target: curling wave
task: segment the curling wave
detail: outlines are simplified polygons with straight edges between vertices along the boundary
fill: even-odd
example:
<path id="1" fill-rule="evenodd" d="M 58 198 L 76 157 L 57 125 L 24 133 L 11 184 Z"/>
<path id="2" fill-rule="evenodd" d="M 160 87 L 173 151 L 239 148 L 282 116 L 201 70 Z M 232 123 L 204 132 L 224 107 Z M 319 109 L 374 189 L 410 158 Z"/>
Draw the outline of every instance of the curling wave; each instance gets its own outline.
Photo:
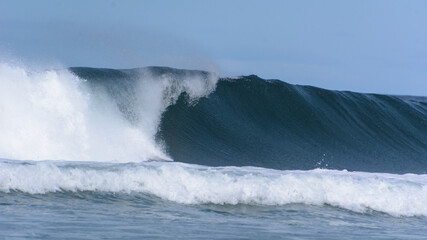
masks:
<path id="1" fill-rule="evenodd" d="M 278 80 L 264 80 L 254 75 L 235 78 L 218 78 L 217 74 L 202 71 L 182 70 L 164 67 L 150 67 L 124 70 L 89 68 L 74 68 L 33 72 L 14 66 L 0 63 L 0 157 L 9 159 L 98 161 L 105 162 L 135 162 L 151 160 L 167 160 L 211 166 L 251 166 L 287 170 L 304 170 L 319 168 L 372 172 L 405 173 L 427 174 L 427 101 L 425 97 L 408 97 L 333 91 L 307 86 L 292 85 Z"/>

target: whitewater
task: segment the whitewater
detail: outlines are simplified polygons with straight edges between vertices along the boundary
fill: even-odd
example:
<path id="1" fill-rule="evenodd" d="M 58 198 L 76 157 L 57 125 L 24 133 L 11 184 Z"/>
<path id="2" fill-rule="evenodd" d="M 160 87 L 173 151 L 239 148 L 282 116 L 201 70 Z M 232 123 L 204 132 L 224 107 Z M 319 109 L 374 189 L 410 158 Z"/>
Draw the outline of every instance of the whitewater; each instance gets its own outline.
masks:
<path id="1" fill-rule="evenodd" d="M 4 117 L 0 118 L 0 128 L 3 136 L 0 141 L 0 153 L 2 158 L 40 160 L 47 159 L 53 160 L 108 161 L 144 161 L 157 158 L 167 160 L 171 160 L 154 141 L 154 135 L 157 130 L 161 115 L 168 105 L 172 104 L 183 91 L 187 92 L 194 99 L 206 95 L 215 85 L 215 78 L 202 82 L 195 78 L 186 78 L 186 81 L 177 82 L 167 77 L 154 82 L 151 77 L 136 86 L 141 94 L 137 96 L 124 96 L 137 98 L 132 100 L 138 102 L 138 108 L 133 113 L 135 118 L 142 119 L 137 124 L 133 124 L 122 117 L 115 103 L 102 88 L 95 92 L 88 90 L 84 84 L 85 80 L 77 77 L 68 71 L 54 71 L 28 72 L 21 68 L 3 64 L 0 67 L 0 78 L 2 82 L 0 97 L 0 111 Z"/>
<path id="2" fill-rule="evenodd" d="M 342 232 L 349 239 L 382 238 L 423 239 L 427 234 L 427 148 L 427 100 L 423 97 L 408 97 L 333 91 L 307 86 L 292 85 L 276 80 L 264 80 L 254 75 L 231 78 L 220 78 L 218 73 L 160 67 L 125 69 L 80 68 L 35 70 L 8 63 L 0 63 L 0 236 L 12 238 L 52 239 L 65 238 L 132 238 L 217 239 L 231 238 L 254 239 L 342 239 Z"/>
<path id="3" fill-rule="evenodd" d="M 186 204 L 217 204 L 280 205 L 299 203 L 317 205 L 326 204 L 362 213 L 372 211 L 384 212 L 396 216 L 427 216 L 427 208 L 424 204 L 427 200 L 427 176 L 410 174 L 400 175 L 373 173 L 353 172 L 318 169 L 306 171 L 279 171 L 275 170 L 249 167 L 210 167 L 173 163 L 166 164 L 162 163 L 113 165 L 109 164 L 97 165 L 89 164 L 53 163 L 46 162 L 36 163 L 27 162 L 23 163 L 7 162 L 1 162 L 1 181 L 0 190 L 6 193 L 13 191 L 18 191 L 31 194 L 45 194 L 53 192 L 78 192 L 87 191 L 96 192 L 125 193 L 130 194 L 137 193 L 150 194 L 169 201 Z"/>

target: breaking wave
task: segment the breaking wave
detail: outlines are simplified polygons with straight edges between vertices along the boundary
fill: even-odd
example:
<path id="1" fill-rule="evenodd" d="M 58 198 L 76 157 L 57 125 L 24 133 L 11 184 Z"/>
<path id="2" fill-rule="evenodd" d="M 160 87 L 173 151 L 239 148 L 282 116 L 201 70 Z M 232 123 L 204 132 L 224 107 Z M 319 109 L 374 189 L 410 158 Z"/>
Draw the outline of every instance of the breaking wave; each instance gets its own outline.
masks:
<path id="1" fill-rule="evenodd" d="M 193 102 L 214 90 L 217 78 L 214 74 L 187 71 L 176 74 L 171 71 L 157 74 L 154 68 L 135 69 L 131 71 L 100 69 L 75 68 L 72 70 L 86 77 L 91 77 L 90 81 L 67 70 L 28 71 L 24 68 L 0 63 L 0 157 L 10 159 L 96 161 L 111 162 L 129 162 L 153 160 L 171 160 L 170 156 L 165 153 L 163 144 L 155 139 L 162 114 L 168 106 L 175 102 L 182 92 L 189 94 L 189 102 Z M 115 77 L 120 75 L 123 79 Z"/>
<path id="2" fill-rule="evenodd" d="M 305 171 L 295 170 L 277 170 L 249 167 L 210 167 L 178 163 L 162 163 L 158 162 L 142 163 L 114 164 L 59 162 L 29 162 L 1 161 L 0 166 L 0 191 L 5 192 L 16 191 L 34 194 L 43 194 L 55 192 L 64 192 L 70 194 L 81 191 L 124 193 L 129 194 L 138 193 L 149 194 L 167 200 L 185 204 L 223 204 L 282 205 L 296 203 L 316 205 L 322 205 L 326 204 L 361 213 L 376 211 L 382 212 L 395 216 L 427 216 L 427 175 L 407 174 L 403 175 L 380 173 L 353 172 L 333 170 L 317 169 Z"/>

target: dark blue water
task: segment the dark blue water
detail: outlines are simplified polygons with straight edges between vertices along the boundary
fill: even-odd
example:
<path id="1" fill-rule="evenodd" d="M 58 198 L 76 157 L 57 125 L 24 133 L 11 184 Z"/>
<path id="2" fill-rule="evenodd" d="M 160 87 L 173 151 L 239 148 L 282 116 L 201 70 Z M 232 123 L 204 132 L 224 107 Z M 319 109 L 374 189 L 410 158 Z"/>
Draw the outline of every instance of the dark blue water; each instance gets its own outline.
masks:
<path id="1" fill-rule="evenodd" d="M 20 67 L 2 64 L 0 68 L 0 232 L 0 238 L 17 239 L 259 239 L 425 239 L 427 235 L 427 148 L 427 100 L 422 97 L 408 97 L 333 91 L 307 86 L 299 86 L 252 76 L 233 78 L 219 78 L 213 73 L 156 67 L 127 70 L 76 68 L 65 70 L 31 72 Z"/>

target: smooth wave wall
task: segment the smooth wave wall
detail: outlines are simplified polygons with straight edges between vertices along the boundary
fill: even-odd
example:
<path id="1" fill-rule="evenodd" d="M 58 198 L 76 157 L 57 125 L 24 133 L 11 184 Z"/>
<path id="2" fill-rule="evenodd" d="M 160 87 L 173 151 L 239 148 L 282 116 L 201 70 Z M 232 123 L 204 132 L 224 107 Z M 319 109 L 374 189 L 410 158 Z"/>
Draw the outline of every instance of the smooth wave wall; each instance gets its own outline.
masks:
<path id="1" fill-rule="evenodd" d="M 314 87 L 293 85 L 277 80 L 264 80 L 254 75 L 232 79 L 222 79 L 218 82 L 216 90 L 207 98 L 203 98 L 194 105 L 187 104 L 185 94 L 165 112 L 158 137 L 165 141 L 168 153 L 177 161 L 215 166 L 227 165 L 246 166 L 256 166 L 279 169 L 302 169 L 325 168 L 377 172 L 405 173 L 409 172 L 420 173 L 427 173 L 427 102 L 425 98 L 418 97 L 402 97 L 326 90 Z"/>

